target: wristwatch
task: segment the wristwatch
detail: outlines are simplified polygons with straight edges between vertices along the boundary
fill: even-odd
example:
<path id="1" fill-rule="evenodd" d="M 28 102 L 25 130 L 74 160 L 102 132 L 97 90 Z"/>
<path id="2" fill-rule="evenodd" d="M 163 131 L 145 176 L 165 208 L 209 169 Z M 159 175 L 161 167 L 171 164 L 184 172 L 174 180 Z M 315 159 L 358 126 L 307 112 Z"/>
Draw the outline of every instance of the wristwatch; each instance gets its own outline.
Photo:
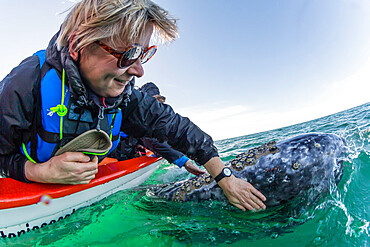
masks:
<path id="1" fill-rule="evenodd" d="M 214 179 L 217 183 L 222 179 L 225 177 L 230 177 L 232 175 L 232 171 L 229 167 L 225 167 L 220 174 L 217 175 Z"/>

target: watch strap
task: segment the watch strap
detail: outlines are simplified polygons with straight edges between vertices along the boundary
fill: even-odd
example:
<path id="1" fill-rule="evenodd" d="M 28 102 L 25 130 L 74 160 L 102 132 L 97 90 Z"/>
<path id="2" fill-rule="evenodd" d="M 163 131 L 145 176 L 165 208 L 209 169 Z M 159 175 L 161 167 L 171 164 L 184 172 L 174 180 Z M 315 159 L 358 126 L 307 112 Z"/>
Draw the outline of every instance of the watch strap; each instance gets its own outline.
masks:
<path id="1" fill-rule="evenodd" d="M 223 168 L 223 169 L 220 174 L 217 175 L 214 179 L 216 182 L 217 183 L 225 177 L 230 177 L 232 174 L 232 172 L 230 168 L 227 167 Z M 229 170 L 230 171 L 230 175 L 226 175 L 225 173 L 225 169 Z"/>

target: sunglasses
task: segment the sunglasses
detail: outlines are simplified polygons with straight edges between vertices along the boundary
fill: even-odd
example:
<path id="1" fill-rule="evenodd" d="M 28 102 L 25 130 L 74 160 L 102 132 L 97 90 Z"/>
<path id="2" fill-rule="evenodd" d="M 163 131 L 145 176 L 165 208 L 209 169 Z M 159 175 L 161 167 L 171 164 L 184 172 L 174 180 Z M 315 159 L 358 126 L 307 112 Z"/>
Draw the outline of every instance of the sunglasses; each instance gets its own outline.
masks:
<path id="1" fill-rule="evenodd" d="M 129 66 L 136 62 L 140 57 L 140 59 L 142 64 L 146 63 L 149 59 L 151 59 L 156 52 L 158 47 L 154 45 L 150 47 L 145 50 L 144 49 L 141 45 L 137 44 L 130 45 L 130 46 L 126 48 L 123 52 L 118 52 L 109 46 L 105 44 L 100 41 L 96 41 L 97 44 L 106 51 L 118 59 L 117 63 L 117 67 L 120 68 L 124 68 Z"/>

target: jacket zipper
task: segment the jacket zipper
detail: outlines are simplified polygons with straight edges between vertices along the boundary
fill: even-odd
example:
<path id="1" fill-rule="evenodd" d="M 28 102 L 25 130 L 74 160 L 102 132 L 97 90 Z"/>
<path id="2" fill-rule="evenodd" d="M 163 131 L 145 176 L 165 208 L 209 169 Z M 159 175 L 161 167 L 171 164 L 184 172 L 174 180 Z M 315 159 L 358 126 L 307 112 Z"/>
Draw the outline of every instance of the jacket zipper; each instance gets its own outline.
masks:
<path id="1" fill-rule="evenodd" d="M 105 119 L 104 118 L 104 111 L 106 107 L 105 102 L 105 97 L 102 98 L 103 105 L 99 105 L 99 111 L 98 118 L 97 129 L 100 130 L 101 130 L 100 125 L 101 120 Z"/>

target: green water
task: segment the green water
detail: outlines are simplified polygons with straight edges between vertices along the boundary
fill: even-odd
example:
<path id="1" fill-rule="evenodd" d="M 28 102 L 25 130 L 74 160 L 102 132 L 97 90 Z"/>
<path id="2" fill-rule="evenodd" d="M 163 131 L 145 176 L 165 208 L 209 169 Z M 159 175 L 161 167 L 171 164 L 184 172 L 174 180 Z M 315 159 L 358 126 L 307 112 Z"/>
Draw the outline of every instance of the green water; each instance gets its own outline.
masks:
<path id="1" fill-rule="evenodd" d="M 70 217 L 62 221 L 39 230 L 33 231 L 15 239 L 0 240 L 0 246 L 216 246 L 370 246 L 370 113 L 370 103 L 352 109 L 312 121 L 275 130 L 216 142 L 222 159 L 226 162 L 250 148 L 272 140 L 282 140 L 302 133 L 315 132 L 335 133 L 345 138 L 351 150 L 348 159 L 344 164 L 344 174 L 341 182 L 318 202 L 310 206 L 298 201 L 292 201 L 287 205 L 257 213 L 242 212 L 225 203 L 208 201 L 203 203 L 183 203 L 165 202 L 148 197 L 144 188 L 119 192 L 89 207 L 78 210 Z M 144 185 L 165 183 L 191 177 L 186 172 L 164 162 L 159 169 Z"/>

